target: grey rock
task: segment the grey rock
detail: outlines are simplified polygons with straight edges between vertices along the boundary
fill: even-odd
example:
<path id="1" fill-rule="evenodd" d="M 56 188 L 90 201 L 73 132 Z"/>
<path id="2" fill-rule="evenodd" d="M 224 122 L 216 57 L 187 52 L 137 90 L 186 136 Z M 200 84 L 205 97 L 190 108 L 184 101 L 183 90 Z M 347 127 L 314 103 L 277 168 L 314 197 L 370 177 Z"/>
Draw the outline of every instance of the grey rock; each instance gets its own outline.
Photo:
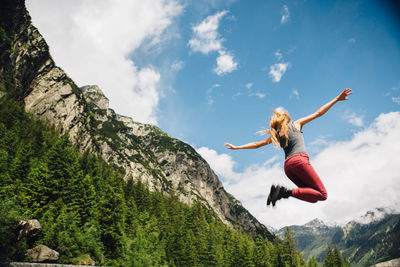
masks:
<path id="1" fill-rule="evenodd" d="M 105 109 L 105 110 L 109 108 L 109 100 L 103 93 L 97 85 L 89 85 L 87 86 L 81 87 L 82 90 L 85 97 L 88 102 L 93 103 L 100 109 Z"/>
<path id="2" fill-rule="evenodd" d="M 21 220 L 19 223 L 19 229 L 18 240 L 19 240 L 25 237 L 33 237 L 37 235 L 42 229 L 40 224 L 38 220 L 34 219 L 32 220 Z"/>
<path id="3" fill-rule="evenodd" d="M 59 254 L 57 251 L 53 250 L 46 246 L 41 244 L 32 249 L 29 249 L 26 254 L 26 256 L 30 257 L 34 262 L 53 261 L 54 261 L 58 260 L 59 256 Z"/>

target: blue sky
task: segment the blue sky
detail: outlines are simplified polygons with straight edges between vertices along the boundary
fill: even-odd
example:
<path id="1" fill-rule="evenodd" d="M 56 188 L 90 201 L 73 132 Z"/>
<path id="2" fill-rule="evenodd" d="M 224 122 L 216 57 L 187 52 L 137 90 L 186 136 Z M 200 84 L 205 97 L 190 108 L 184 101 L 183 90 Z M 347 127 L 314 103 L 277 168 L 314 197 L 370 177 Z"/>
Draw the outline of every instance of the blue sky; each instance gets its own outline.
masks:
<path id="1" fill-rule="evenodd" d="M 348 138 L 357 127 L 350 124 L 342 117 L 348 113 L 364 118 L 363 122 L 368 123 L 380 113 L 398 109 L 398 105 L 385 93 L 391 93 L 392 88 L 398 86 L 400 61 L 399 39 L 385 12 L 377 5 L 344 1 L 337 3 L 330 1 L 299 2 L 287 3 L 290 16 L 287 23 L 282 24 L 281 19 L 284 2 L 276 1 L 254 1 L 250 4 L 245 1 L 238 1 L 223 10 L 229 11 L 220 21 L 218 32 L 226 50 L 233 54 L 238 66 L 236 70 L 219 77 L 213 70 L 216 64 L 217 50 L 206 55 L 193 51 L 185 44 L 192 37 L 192 31 L 186 31 L 181 40 L 184 53 L 179 54 L 179 60 L 184 61 L 184 68 L 177 74 L 173 87 L 178 93 L 161 101 L 160 106 L 165 111 L 160 114 L 160 127 L 170 133 L 198 146 L 208 146 L 222 153 L 224 141 L 242 143 L 260 138 L 254 133 L 264 127 L 272 109 L 282 105 L 296 118 L 307 115 L 338 94 L 342 89 L 349 87 L 354 89 L 354 94 L 349 102 L 338 105 L 325 117 L 306 128 L 306 138 L 311 141 L 321 136 L 330 136 L 336 140 Z M 239 161 L 246 164 L 263 161 L 266 157 L 262 151 L 233 153 Z M 277 63 L 289 63 L 289 67 L 279 82 L 274 82 L 269 75 L 270 67 Z M 193 27 L 200 22 L 202 18 L 192 21 L 184 16 L 181 24 Z M 181 125 L 170 124 L 171 118 Z M 269 155 L 276 154 L 274 150 L 269 149 Z M 217 10 L 209 13 L 213 15 L 221 11 Z M 280 59 L 274 54 L 281 53 Z"/>
<path id="2" fill-rule="evenodd" d="M 400 163 L 397 153 L 400 147 L 396 134 L 400 133 L 400 24 L 393 7 L 380 1 L 274 1 L 270 0 L 202 1 L 159 0 L 139 1 L 81 1 L 27 0 L 27 6 L 36 25 L 48 43 L 56 63 L 81 86 L 88 84 L 98 84 L 110 101 L 111 106 L 119 113 L 133 117 L 137 121 L 155 124 L 169 134 L 194 146 L 210 164 L 223 182 L 226 189 L 237 197 L 261 222 L 275 227 L 304 223 L 316 217 L 330 221 L 346 221 L 378 206 L 399 207 L 398 186 L 400 177 L 395 170 Z M 323 117 L 305 126 L 304 133 L 308 151 L 331 196 L 326 203 L 311 205 L 292 200 L 282 203 L 280 207 L 268 210 L 264 206 L 266 191 L 273 182 L 292 186 L 283 173 L 283 153 L 271 146 L 255 150 L 230 151 L 223 147 L 226 141 L 237 145 L 263 139 L 256 133 L 266 127 L 272 109 L 279 107 L 287 109 L 294 119 L 310 114 L 337 95 L 346 87 L 354 89 L 349 101 L 338 103 Z M 352 205 L 375 185 L 376 189 L 366 201 Z M 388 199 L 378 199 L 386 188 L 393 191 L 388 192 Z M 336 213 L 328 212 L 334 207 L 343 207 Z M 370 170 L 364 166 L 376 166 Z"/>

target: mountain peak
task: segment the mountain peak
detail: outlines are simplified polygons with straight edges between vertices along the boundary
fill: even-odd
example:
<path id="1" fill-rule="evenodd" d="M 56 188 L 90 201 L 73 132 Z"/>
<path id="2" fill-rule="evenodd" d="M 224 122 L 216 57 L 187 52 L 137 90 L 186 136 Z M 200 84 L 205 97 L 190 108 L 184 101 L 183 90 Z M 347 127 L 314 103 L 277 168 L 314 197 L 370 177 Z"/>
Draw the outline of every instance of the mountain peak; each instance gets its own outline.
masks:
<path id="1" fill-rule="evenodd" d="M 305 224 L 304 226 L 309 227 L 326 227 L 327 225 L 321 220 L 317 218 L 316 218 L 311 221 Z"/>
<path id="2" fill-rule="evenodd" d="M 347 223 L 348 227 L 352 225 L 358 224 L 362 225 L 369 224 L 374 222 L 379 221 L 386 217 L 386 216 L 390 214 L 394 214 L 398 213 L 392 208 L 384 207 L 381 207 L 368 211 L 363 215 Z"/>
<path id="3" fill-rule="evenodd" d="M 96 85 L 89 85 L 81 87 L 81 88 L 86 100 L 90 103 L 91 103 L 95 104 L 98 108 L 103 109 L 108 109 L 109 107 L 109 100 L 104 94 L 100 88 Z"/>

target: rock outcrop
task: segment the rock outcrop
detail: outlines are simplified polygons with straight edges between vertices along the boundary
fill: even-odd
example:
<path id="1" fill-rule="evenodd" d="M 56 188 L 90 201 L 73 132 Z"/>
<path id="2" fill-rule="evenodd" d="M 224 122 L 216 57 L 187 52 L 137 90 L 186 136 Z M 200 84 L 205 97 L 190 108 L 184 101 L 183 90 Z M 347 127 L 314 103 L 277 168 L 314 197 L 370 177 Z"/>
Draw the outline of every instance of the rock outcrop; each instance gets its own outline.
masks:
<path id="1" fill-rule="evenodd" d="M 61 68 L 56 66 L 49 53 L 47 44 L 36 28 L 32 24 L 23 0 L 3 0 L 0 5 L 0 31 L 1 35 L 0 52 L 0 93 L 24 101 L 25 109 L 37 118 L 49 121 L 63 133 L 68 132 L 72 141 L 83 151 L 88 150 L 102 156 L 105 160 L 118 166 L 125 171 L 125 178 L 141 179 L 150 189 L 167 193 L 173 190 L 177 192 L 181 201 L 190 204 L 194 201 L 200 201 L 213 210 L 224 223 L 233 227 L 242 229 L 255 235 L 260 234 L 265 237 L 274 237 L 267 228 L 256 220 L 236 199 L 224 190 L 221 182 L 204 159 L 190 146 L 177 139 L 171 137 L 154 126 L 135 122 L 131 118 L 116 114 L 108 105 L 108 100 L 97 86 L 85 86 L 79 89 Z"/>
<path id="2" fill-rule="evenodd" d="M 44 245 L 39 245 L 31 249 L 30 248 L 27 252 L 26 256 L 27 256 L 33 260 L 35 262 L 54 261 L 58 260 L 59 256 L 59 254 L 57 251 L 53 250 L 48 247 Z"/>
<path id="3" fill-rule="evenodd" d="M 34 219 L 32 220 L 21 220 L 18 225 L 20 230 L 19 229 L 18 240 L 19 240 L 26 237 L 30 238 L 36 236 L 42 229 L 40 224 L 38 220 Z"/>

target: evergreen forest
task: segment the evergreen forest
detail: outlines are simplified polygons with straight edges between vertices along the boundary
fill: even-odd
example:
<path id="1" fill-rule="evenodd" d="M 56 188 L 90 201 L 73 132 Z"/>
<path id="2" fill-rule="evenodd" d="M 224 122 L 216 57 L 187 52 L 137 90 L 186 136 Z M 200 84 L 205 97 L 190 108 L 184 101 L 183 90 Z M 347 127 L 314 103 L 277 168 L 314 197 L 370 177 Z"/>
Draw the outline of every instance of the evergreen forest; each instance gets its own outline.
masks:
<path id="1" fill-rule="evenodd" d="M 239 230 L 234 230 L 223 224 L 211 210 L 199 203 L 190 206 L 180 202 L 177 195 L 172 191 L 168 196 L 158 192 L 150 192 L 147 186 L 141 183 L 140 177 L 131 177 L 127 182 L 123 180 L 124 174 L 123 170 L 109 164 L 95 155 L 88 152 L 80 153 L 69 140 L 68 134 L 61 135 L 47 123 L 34 119 L 24 111 L 24 104 L 4 96 L 0 102 L 0 261 L 30 261 L 25 255 L 26 250 L 39 244 L 43 244 L 59 252 L 60 258 L 57 263 L 81 264 L 88 259 L 94 260 L 96 265 L 111 266 L 319 266 L 313 257 L 307 263 L 297 247 L 292 234 L 288 228 L 283 239 L 268 240 L 260 236 L 255 238 Z M 25 238 L 17 241 L 18 233 L 17 229 L 19 220 L 24 219 L 38 219 L 42 227 L 41 233 L 34 239 Z M 329 248 L 323 266 L 348 266 L 336 248 Z"/>

